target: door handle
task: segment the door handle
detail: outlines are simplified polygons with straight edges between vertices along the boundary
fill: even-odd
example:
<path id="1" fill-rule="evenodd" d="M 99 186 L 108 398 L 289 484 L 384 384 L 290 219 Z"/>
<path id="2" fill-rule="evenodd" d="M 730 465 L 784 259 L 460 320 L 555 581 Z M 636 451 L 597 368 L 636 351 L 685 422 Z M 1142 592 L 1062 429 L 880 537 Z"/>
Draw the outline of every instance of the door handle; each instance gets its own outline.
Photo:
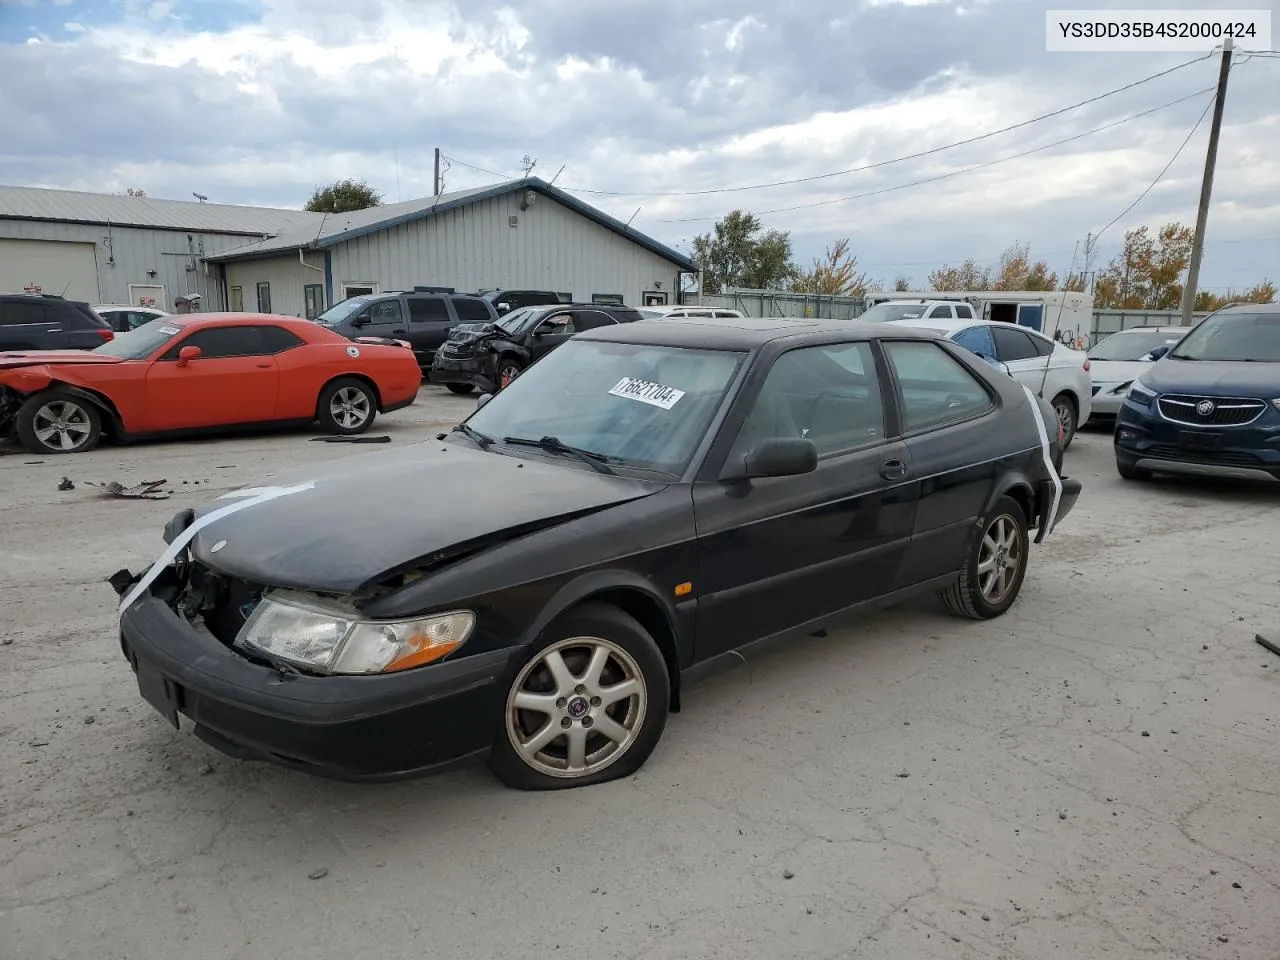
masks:
<path id="1" fill-rule="evenodd" d="M 270 369 L 272 365 L 271 363 L 259 363 L 255 365 L 262 369 Z"/>
<path id="2" fill-rule="evenodd" d="M 885 461 L 880 468 L 879 472 L 882 477 L 887 480 L 895 480 L 903 478 L 906 474 L 907 470 L 905 463 L 901 460 L 896 458 Z"/>

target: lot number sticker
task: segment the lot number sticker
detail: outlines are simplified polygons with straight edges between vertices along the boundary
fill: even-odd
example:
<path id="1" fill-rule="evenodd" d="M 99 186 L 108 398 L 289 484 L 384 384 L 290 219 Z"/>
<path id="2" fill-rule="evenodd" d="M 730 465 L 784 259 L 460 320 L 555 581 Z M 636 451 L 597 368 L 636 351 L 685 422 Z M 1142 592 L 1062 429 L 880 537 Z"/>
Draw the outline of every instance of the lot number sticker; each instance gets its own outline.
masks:
<path id="1" fill-rule="evenodd" d="M 684 396 L 684 391 L 652 382 L 628 377 L 621 380 L 608 392 L 612 395 L 632 399 L 669 410 Z"/>
<path id="2" fill-rule="evenodd" d="M 160 333 L 171 336 L 180 333 L 180 328 L 171 326 L 163 326 L 158 329 Z"/>

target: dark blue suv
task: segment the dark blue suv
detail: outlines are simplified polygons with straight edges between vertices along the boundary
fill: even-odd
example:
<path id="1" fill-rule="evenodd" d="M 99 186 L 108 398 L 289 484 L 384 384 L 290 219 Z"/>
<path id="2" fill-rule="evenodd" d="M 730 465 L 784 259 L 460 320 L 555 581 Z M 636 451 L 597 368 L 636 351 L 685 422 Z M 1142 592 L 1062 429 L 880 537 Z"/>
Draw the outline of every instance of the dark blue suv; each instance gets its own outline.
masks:
<path id="1" fill-rule="evenodd" d="M 1131 386 L 1117 416 L 1114 444 L 1118 472 L 1126 479 L 1143 480 L 1156 472 L 1280 481 L 1280 304 L 1231 306 L 1212 315 L 1191 330 Z"/>

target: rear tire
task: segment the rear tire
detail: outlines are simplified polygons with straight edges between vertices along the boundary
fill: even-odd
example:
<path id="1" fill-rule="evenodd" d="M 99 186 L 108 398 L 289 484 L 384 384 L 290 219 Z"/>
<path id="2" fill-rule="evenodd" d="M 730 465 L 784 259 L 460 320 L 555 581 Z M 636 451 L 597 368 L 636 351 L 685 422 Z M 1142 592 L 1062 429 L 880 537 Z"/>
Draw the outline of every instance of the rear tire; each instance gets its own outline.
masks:
<path id="1" fill-rule="evenodd" d="M 1075 402 L 1068 394 L 1064 393 L 1054 398 L 1052 404 L 1059 424 L 1063 429 L 1063 439 L 1062 446 L 1064 450 L 1069 447 L 1077 431 L 1078 425 L 1078 414 Z"/>
<path id="2" fill-rule="evenodd" d="M 664 657 L 650 634 L 632 617 L 610 604 L 588 603 L 567 612 L 550 626 L 508 685 L 489 761 L 490 768 L 507 786 L 527 790 L 556 790 L 601 783 L 630 775 L 640 768 L 653 752 L 666 725 L 672 687 Z"/>
<path id="3" fill-rule="evenodd" d="M 100 442 L 102 431 L 101 416 L 94 404 L 74 394 L 54 388 L 39 393 L 27 399 L 19 409 L 16 419 L 16 431 L 19 439 L 25 448 L 35 454 L 64 454 L 90 451 Z"/>
<path id="4" fill-rule="evenodd" d="M 317 404 L 317 420 L 325 431 L 340 435 L 356 435 L 368 430 L 376 418 L 378 411 L 378 402 L 373 389 L 365 382 L 353 377 L 343 377 L 329 383 L 322 391 Z"/>
<path id="5" fill-rule="evenodd" d="M 974 538 L 957 581 L 940 595 L 950 613 L 970 619 L 991 619 L 1005 613 L 1017 598 L 1025 576 L 1029 550 L 1028 522 L 1022 507 L 1010 497 L 1004 495 L 981 523 L 981 533 Z"/>
<path id="6" fill-rule="evenodd" d="M 472 393 L 474 389 L 474 385 L 461 383 L 445 383 L 446 388 L 452 393 L 460 395 L 466 395 Z"/>

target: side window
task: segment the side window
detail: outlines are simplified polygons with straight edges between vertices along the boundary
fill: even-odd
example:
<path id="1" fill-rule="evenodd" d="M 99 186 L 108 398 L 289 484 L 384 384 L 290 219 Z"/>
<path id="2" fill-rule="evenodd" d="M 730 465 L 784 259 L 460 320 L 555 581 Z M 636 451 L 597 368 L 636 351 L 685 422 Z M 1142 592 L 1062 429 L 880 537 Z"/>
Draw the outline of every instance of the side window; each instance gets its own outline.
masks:
<path id="1" fill-rule="evenodd" d="M 152 315 L 139 312 L 129 312 L 127 315 L 127 321 L 128 329 L 133 329 L 151 321 L 157 318 Z"/>
<path id="2" fill-rule="evenodd" d="M 389 299 L 376 302 L 372 305 L 370 315 L 372 324 L 395 325 L 403 322 L 401 305 L 399 299 Z"/>
<path id="3" fill-rule="evenodd" d="M 408 298 L 410 321 L 414 323 L 423 322 L 450 322 L 450 317 L 444 299 L 440 297 L 412 297 Z"/>
<path id="4" fill-rule="evenodd" d="M 991 328 L 995 343 L 997 359 L 1006 363 L 1035 358 L 1038 354 L 1035 346 L 1028 335 L 1013 327 L 996 326 Z"/>
<path id="5" fill-rule="evenodd" d="M 275 326 L 264 326 L 256 328 L 260 339 L 260 353 L 268 355 L 279 354 L 304 344 L 304 340 L 292 332 L 281 327 Z"/>
<path id="6" fill-rule="evenodd" d="M 896 374 L 900 393 L 905 433 L 933 428 L 971 417 L 993 406 L 992 400 L 985 387 L 958 361 L 936 342 L 884 341 L 884 347 Z"/>
<path id="7" fill-rule="evenodd" d="M 582 311 L 577 317 L 575 323 L 576 329 L 580 331 L 615 325 L 619 322 L 610 315 L 597 311 Z"/>
<path id="8" fill-rule="evenodd" d="M 766 439 L 797 437 L 813 440 L 821 456 L 847 451 L 879 441 L 886 435 L 880 389 L 870 345 L 864 342 L 794 349 L 781 355 L 770 370 L 730 455 L 734 458 L 744 456 Z"/>
<path id="9" fill-rule="evenodd" d="M 990 361 L 997 360 L 996 350 L 990 327 L 986 326 L 976 326 L 963 330 L 951 337 L 956 343 L 973 353 Z"/>
<path id="10" fill-rule="evenodd" d="M 571 334 L 577 332 L 574 315 L 570 313 L 556 313 L 543 320 L 538 326 L 537 331 L 544 334 L 562 335 Z"/>
<path id="11" fill-rule="evenodd" d="M 1045 337 L 1038 336 L 1027 334 L 1037 352 L 1037 355 L 1042 358 L 1048 356 L 1053 352 L 1054 346 L 1053 341 Z"/>
<path id="12" fill-rule="evenodd" d="M 257 308 L 259 313 L 271 313 L 271 301 L 270 286 L 269 282 L 257 282 Z"/>
<path id="13" fill-rule="evenodd" d="M 198 346 L 201 350 L 201 359 L 212 359 L 267 355 L 270 351 L 265 350 L 261 328 L 252 326 L 226 326 L 201 329 L 176 342 L 160 359 L 164 361 L 177 360 L 180 349 L 187 346 Z"/>
<path id="14" fill-rule="evenodd" d="M 486 302 L 478 298 L 468 297 L 455 297 L 452 302 L 459 321 L 464 323 L 477 322 L 486 322 L 492 319 Z M 513 310 L 526 304 L 519 302 L 510 302 Z"/>
<path id="15" fill-rule="evenodd" d="M 0 304 L 0 325 L 14 325 L 37 324 L 49 322 L 43 305 L 32 301 L 15 300 Z"/>
<path id="16" fill-rule="evenodd" d="M 973 319 L 974 315 L 971 307 L 967 304 L 956 304 L 954 305 L 957 317 L 963 319 Z"/>
<path id="17" fill-rule="evenodd" d="M 928 314 L 928 318 L 944 318 L 948 319 L 952 318 L 952 314 L 950 305 L 937 305 L 932 308 Z"/>
<path id="18" fill-rule="evenodd" d="M 736 312 L 725 310 L 719 310 L 714 313 L 715 318 L 730 319 L 736 318 L 739 316 Z"/>

